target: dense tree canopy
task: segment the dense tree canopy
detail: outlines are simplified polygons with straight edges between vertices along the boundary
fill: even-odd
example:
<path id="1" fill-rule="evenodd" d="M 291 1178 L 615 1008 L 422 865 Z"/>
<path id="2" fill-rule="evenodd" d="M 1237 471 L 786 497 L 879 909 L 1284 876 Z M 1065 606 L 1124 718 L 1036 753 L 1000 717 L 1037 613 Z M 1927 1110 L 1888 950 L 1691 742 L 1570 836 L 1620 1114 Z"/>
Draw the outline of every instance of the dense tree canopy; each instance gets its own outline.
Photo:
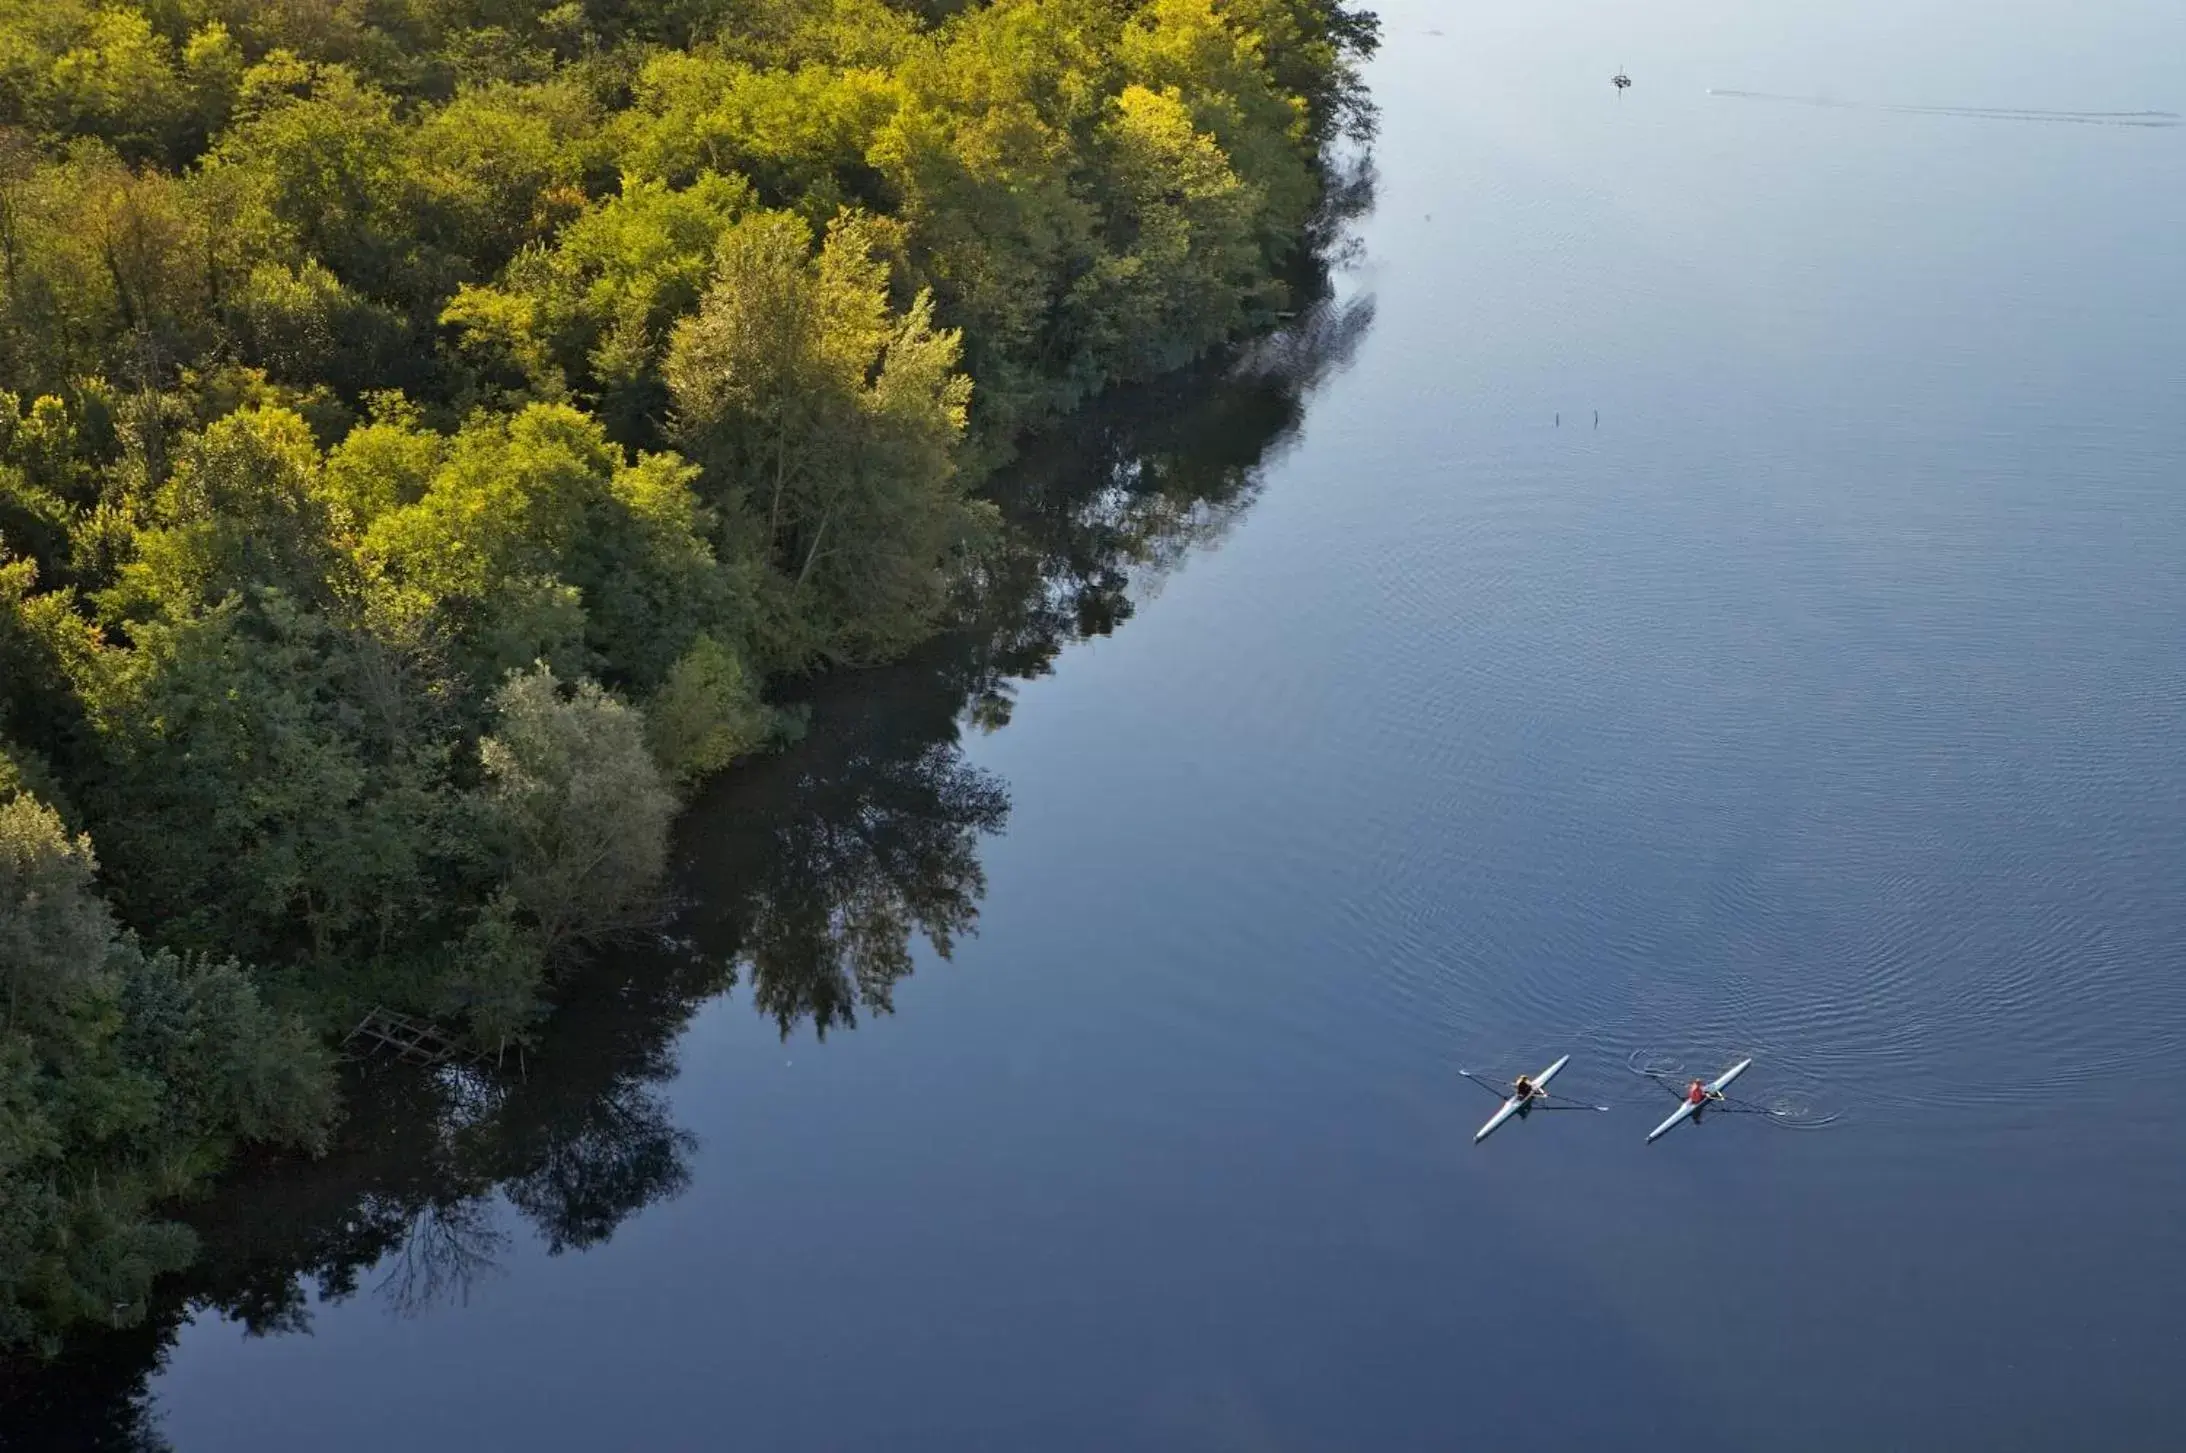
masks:
<path id="1" fill-rule="evenodd" d="M 560 958 L 642 922 L 657 896 L 675 793 L 777 735 L 788 719 L 766 703 L 798 672 L 893 658 L 936 629 L 984 572 L 1003 519 L 978 492 L 983 471 L 1020 432 L 1112 383 L 1148 378 L 1243 337 L 1291 306 L 1285 284 L 1324 194 L 1330 144 L 1370 122 L 1353 65 L 1374 43 L 1372 20 L 1328 0 L 413 0 L 371 5 L 252 0 L 0 0 L 0 1041 L 0 1345 L 44 1337 L 77 1316 L 121 1317 L 186 1249 L 147 1214 L 244 1140 L 311 1145 L 330 1111 L 318 1039 L 373 1003 L 457 1019 L 490 1046 L 531 1033 Z"/>

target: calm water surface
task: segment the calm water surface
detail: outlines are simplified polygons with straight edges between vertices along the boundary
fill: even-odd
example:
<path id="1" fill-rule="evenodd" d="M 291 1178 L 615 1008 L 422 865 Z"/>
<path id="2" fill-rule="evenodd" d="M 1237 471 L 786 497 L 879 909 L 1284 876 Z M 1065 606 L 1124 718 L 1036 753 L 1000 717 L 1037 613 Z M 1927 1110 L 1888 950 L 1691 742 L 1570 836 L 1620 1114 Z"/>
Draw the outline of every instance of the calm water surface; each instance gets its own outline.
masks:
<path id="1" fill-rule="evenodd" d="M 151 1386 L 151 1411 L 175 1449 L 1344 1449 L 1650 1445 L 1711 1449 L 2175 1448 L 2186 1434 L 2186 1236 L 2186 566 L 2186 128 L 1885 109 L 2185 110 L 2186 9 L 2142 3 L 1454 4 L 1394 0 L 1372 82 L 1385 114 L 1377 198 L 1302 400 L 1256 383 L 1056 448 L 1053 547 L 1004 633 L 833 691 L 806 750 L 728 781 L 689 824 L 692 960 L 634 964 L 596 985 L 508 1103 L 469 1107 L 446 1086 L 424 1118 L 365 1113 L 347 1163 L 257 1187 L 208 1234 L 214 1284 Z M 1666 1099 L 1624 1069 L 1635 1054 L 1709 1069 L 1754 1054 L 1744 1089 L 1826 1128 L 1726 1115 L 1644 1148 Z M 1568 1051 L 1565 1087 L 1614 1113 L 1533 1117 L 1471 1147 L 1491 1102 L 1454 1071 L 1534 1068 Z"/>

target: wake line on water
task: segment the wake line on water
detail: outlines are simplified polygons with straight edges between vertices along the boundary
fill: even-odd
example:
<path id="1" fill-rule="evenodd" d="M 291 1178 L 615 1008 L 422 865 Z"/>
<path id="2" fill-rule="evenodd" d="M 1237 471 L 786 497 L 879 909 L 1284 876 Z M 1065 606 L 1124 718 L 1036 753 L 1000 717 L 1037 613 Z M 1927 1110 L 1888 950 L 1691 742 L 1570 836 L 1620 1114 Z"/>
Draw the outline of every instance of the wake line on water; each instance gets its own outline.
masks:
<path id="1" fill-rule="evenodd" d="M 1860 109 L 1906 114 L 1950 116 L 2016 121 L 2151 128 L 2171 128 L 2181 125 L 2180 113 L 2158 110 L 2114 111 L 2068 111 L 2013 108 L 1922 106 L 1842 101 L 1818 96 L 1805 96 L 1730 89 L 1709 88 L 1710 96 L 1789 103 L 1840 109 Z"/>

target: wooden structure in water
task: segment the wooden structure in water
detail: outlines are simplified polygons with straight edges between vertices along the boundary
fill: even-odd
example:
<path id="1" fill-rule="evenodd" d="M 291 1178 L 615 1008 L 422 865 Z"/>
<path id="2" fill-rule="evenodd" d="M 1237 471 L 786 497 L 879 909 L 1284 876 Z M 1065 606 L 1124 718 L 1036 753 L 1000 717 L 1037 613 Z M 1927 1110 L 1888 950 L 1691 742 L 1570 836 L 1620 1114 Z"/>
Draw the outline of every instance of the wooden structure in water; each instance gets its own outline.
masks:
<path id="1" fill-rule="evenodd" d="M 380 1007 L 373 1007 L 344 1038 L 344 1048 L 351 1059 L 391 1058 L 414 1064 L 437 1065 L 477 1058 L 477 1052 L 460 1038 L 432 1022 Z"/>

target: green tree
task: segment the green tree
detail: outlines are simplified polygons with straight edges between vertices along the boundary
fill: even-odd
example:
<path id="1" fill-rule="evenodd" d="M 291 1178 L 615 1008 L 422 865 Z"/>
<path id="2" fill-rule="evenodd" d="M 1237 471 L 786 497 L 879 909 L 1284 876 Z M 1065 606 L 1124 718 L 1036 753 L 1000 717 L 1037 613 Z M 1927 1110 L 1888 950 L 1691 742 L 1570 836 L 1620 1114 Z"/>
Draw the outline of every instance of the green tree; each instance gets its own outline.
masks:
<path id="1" fill-rule="evenodd" d="M 328 1057 L 319 1040 L 300 1020 L 274 1012 L 261 1000 L 248 974 L 233 960 L 187 959 L 166 950 L 144 953 L 125 943 L 109 959 L 119 961 L 120 1055 L 140 1072 L 154 1076 L 165 1086 L 153 1135 L 190 1158 L 170 1180 L 185 1186 L 216 1166 L 229 1142 L 235 1139 L 320 1149 L 335 1107 Z"/>
<path id="2" fill-rule="evenodd" d="M 746 175 L 768 204 L 794 207 L 809 219 L 822 224 L 846 203 L 877 204 L 882 200 L 881 178 L 865 159 L 875 134 L 900 103 L 896 86 L 887 71 L 808 64 L 794 70 L 760 69 L 718 56 L 671 53 L 650 59 L 638 78 L 637 105 L 621 119 L 623 164 L 632 175 L 683 185 L 708 172 Z"/>
<path id="3" fill-rule="evenodd" d="M 9 559 L 0 538 L 0 749 L 11 743 L 32 748 L 44 758 L 65 758 L 79 746 L 85 715 L 72 683 L 97 650 L 97 636 L 76 611 L 72 592 L 38 590 L 39 572 L 34 562 Z M 19 772 L 21 764 L 9 764 L 7 773 Z"/>
<path id="4" fill-rule="evenodd" d="M 261 963 L 360 968 L 433 945 L 457 913 L 473 845 L 446 769 L 452 745 L 435 710 L 377 642 L 273 591 L 233 597 L 187 619 L 136 624 L 130 649 L 107 648 L 81 668 L 78 687 L 91 713 L 96 755 L 78 779 L 110 864 L 113 890 L 134 921 L 158 925 L 163 942 L 205 953 L 239 953 Z M 316 987 L 339 998 L 338 982 Z"/>
<path id="5" fill-rule="evenodd" d="M 209 20 L 191 32 L 182 49 L 183 80 L 188 92 L 192 126 L 186 150 L 194 158 L 227 124 L 241 95 L 247 64 L 244 52 L 226 26 L 217 20 Z"/>
<path id="6" fill-rule="evenodd" d="M 701 634 L 671 671 L 647 707 L 648 738 L 657 762 L 672 781 L 682 785 L 712 774 L 761 745 L 770 730 L 770 714 L 759 699 L 752 677 L 740 658 L 710 635 Z"/>
<path id="7" fill-rule="evenodd" d="M 463 287 L 442 313 L 478 366 L 523 378 L 538 398 L 561 401 L 573 391 L 597 400 L 598 414 L 612 436 L 625 444 L 644 445 L 656 437 L 666 401 L 657 370 L 674 321 L 694 308 L 707 283 L 717 243 L 726 227 L 751 204 L 750 186 L 742 179 L 707 173 L 680 190 L 633 177 L 616 196 L 564 226 L 551 247 L 535 247 L 518 256 L 497 287 Z"/>
<path id="8" fill-rule="evenodd" d="M 43 86 L 44 122 L 53 131 L 68 135 L 96 136 L 111 142 L 123 154 L 137 159 L 186 153 L 193 98 L 177 66 L 173 47 L 135 8 L 115 7 L 94 11 L 78 41 L 54 59 Z"/>
<path id="9" fill-rule="evenodd" d="M 1004 434 L 1094 391 L 1100 378 L 1056 333 L 1056 303 L 1099 258 L 1100 209 L 1081 175 L 1082 144 L 1102 118 L 1117 12 L 1093 0 L 1006 0 L 957 14 L 932 45 L 915 50 L 897 71 L 905 102 L 876 137 L 868 154 L 895 196 L 917 270 L 931 283 L 946 318 L 965 332 L 969 372 L 980 381 L 982 410 Z"/>
<path id="10" fill-rule="evenodd" d="M 927 631 L 944 601 L 947 568 L 986 529 L 991 512 L 966 498 L 954 464 L 971 387 L 959 371 L 960 337 L 934 325 L 931 299 L 923 293 L 902 313 L 890 310 L 881 229 L 872 220 L 845 213 L 815 257 L 806 225 L 790 213 L 761 213 L 735 225 L 722 241 L 716 278 L 697 314 L 678 326 L 665 372 L 676 403 L 678 436 L 706 469 L 705 486 L 730 535 L 758 539 L 771 566 L 769 600 L 776 623 L 775 648 L 790 659 L 808 655 L 849 662 L 885 657 Z"/>
<path id="11" fill-rule="evenodd" d="M 713 43 L 722 54 L 764 70 L 796 70 L 812 66 L 879 70 L 893 64 L 916 45 L 922 19 L 915 10 L 880 0 L 726 0 Z"/>
<path id="12" fill-rule="evenodd" d="M 566 693 L 550 668 L 543 666 L 511 677 L 494 695 L 495 729 L 479 745 L 493 827 L 508 866 L 509 897 L 537 927 L 549 953 L 600 941 L 649 921 L 657 915 L 674 801 L 647 749 L 643 713 L 582 680 Z"/>
<path id="13" fill-rule="evenodd" d="M 68 395 L 88 376 L 110 374 L 142 387 L 166 383 L 177 361 L 209 342 L 206 298 L 192 267 L 200 247 L 199 226 L 186 185 L 156 172 L 133 170 L 100 144 L 84 143 L 60 164 L 0 158 L 0 359 L 0 379 L 20 394 Z"/>
<path id="14" fill-rule="evenodd" d="M 296 412 L 282 408 L 249 408 L 220 419 L 184 443 L 172 473 L 146 507 L 147 524 L 135 537 L 136 556 L 103 600 L 110 617 L 124 622 L 159 617 L 182 621 L 238 593 L 273 587 L 290 599 L 321 607 L 332 599 L 342 558 L 336 536 L 345 526 L 321 487 L 322 459 L 308 425 Z"/>
<path id="15" fill-rule="evenodd" d="M 539 404 L 508 419 L 479 418 L 445 445 L 438 465 L 415 502 L 380 511 L 361 537 L 360 553 L 385 619 L 408 621 L 453 645 L 461 672 L 481 684 L 543 658 L 576 675 L 599 668 L 643 692 L 656 686 L 688 642 L 703 628 L 741 630 L 748 589 L 738 572 L 717 567 L 706 520 L 691 487 L 697 471 L 672 456 L 656 454 L 626 465 L 599 425 L 567 405 Z M 390 450 L 396 437 L 382 433 L 371 447 Z"/>
<path id="16" fill-rule="evenodd" d="M 321 1146 L 333 1099 L 327 1055 L 299 1022 L 270 1012 L 239 968 L 145 952 L 118 932 L 94 885 L 96 865 L 87 838 L 70 834 L 55 811 L 15 785 L 11 770 L 0 770 L 0 967 L 7 975 L 6 1019 L 0 1023 L 0 1346 L 49 1341 L 60 1327 L 91 1318 L 120 1322 L 141 1315 L 152 1279 L 186 1264 L 193 1245 L 187 1232 L 151 1218 L 151 1204 L 188 1187 L 245 1138 L 311 1149 Z"/>
<path id="17" fill-rule="evenodd" d="M 599 163 L 599 119 L 587 90 L 565 79 L 525 86 L 497 84 L 463 92 L 406 135 L 405 173 L 418 196 L 421 226 L 447 254 L 465 259 L 475 273 L 497 272 L 522 245 L 542 240 L 587 204 L 583 184 Z"/>
<path id="18" fill-rule="evenodd" d="M 1266 263 L 1278 265 L 1290 256 L 1317 200 L 1320 182 L 1314 163 L 1317 152 L 1313 105 L 1308 97 L 1285 90 L 1268 68 L 1265 36 L 1235 23 L 1234 12 L 1209 0 L 1150 0 L 1124 31 L 1119 48 L 1120 60 L 1133 80 L 1155 91 L 1173 92 L 1185 101 L 1194 129 L 1214 137 L 1234 171 L 1264 199 L 1254 218 Z"/>
<path id="19" fill-rule="evenodd" d="M 96 867 L 88 835 L 69 836 L 55 811 L 29 794 L 20 792 L 0 804 L 0 977 L 5 979 L 5 1001 L 0 1006 L 0 1034 L 49 1030 L 66 1005 L 84 993 L 98 975 L 115 928 L 111 913 L 91 889 Z"/>
<path id="20" fill-rule="evenodd" d="M 1194 130 L 1190 111 L 1175 90 L 1158 93 L 1134 84 L 1121 91 L 1100 134 L 1111 176 L 1111 251 L 1072 289 L 1080 343 L 1103 377 L 1124 380 L 1148 378 L 1182 365 L 1269 315 L 1283 293 L 1269 275 L 1255 235 L 1262 197 L 1235 175 L 1214 138 Z"/>
<path id="21" fill-rule="evenodd" d="M 393 98 L 336 65 L 303 70 L 301 94 L 262 90 L 252 98 L 250 80 L 266 80 L 264 64 L 246 78 L 244 117 L 223 136 L 212 157 L 214 167 L 232 170 L 245 186 L 251 210 L 368 298 L 417 308 L 453 289 L 457 266 L 444 252 L 429 246 L 416 227 L 416 180 L 405 164 L 406 129 L 397 117 Z"/>
<path id="22" fill-rule="evenodd" d="M 325 496 L 360 532 L 394 509 L 412 506 L 422 499 L 447 455 L 448 438 L 423 426 L 419 410 L 398 392 L 390 391 L 375 396 L 370 421 L 351 430 L 327 456 L 324 474 Z"/>

